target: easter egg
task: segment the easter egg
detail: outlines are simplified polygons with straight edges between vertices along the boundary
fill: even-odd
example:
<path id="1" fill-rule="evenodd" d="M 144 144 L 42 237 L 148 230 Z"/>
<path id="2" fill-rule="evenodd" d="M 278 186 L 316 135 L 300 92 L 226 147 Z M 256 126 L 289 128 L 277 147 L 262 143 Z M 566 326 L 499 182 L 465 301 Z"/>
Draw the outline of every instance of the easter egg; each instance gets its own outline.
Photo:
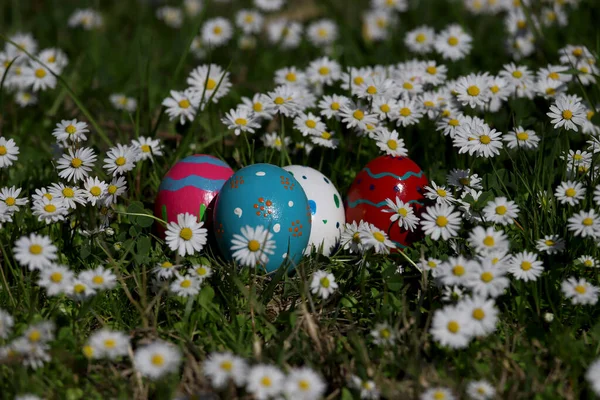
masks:
<path id="1" fill-rule="evenodd" d="M 419 231 L 411 232 L 400 227 L 398 223 L 390 221 L 391 213 L 384 212 L 388 207 L 385 199 L 390 199 L 395 202 L 396 198 L 412 206 L 415 214 L 419 215 L 424 205 L 424 187 L 428 184 L 428 180 L 419 166 L 411 160 L 405 157 L 380 156 L 367 164 L 356 176 L 348 192 L 346 203 L 346 220 L 350 222 L 363 220 L 372 224 L 387 233 L 391 241 L 400 249 L 405 248 L 420 237 Z"/>
<path id="2" fill-rule="evenodd" d="M 249 245 L 240 250 L 246 254 L 250 251 L 255 252 L 250 243 L 247 227 L 254 229 L 261 226 L 272 234 L 270 246 L 275 245 L 270 250 L 271 254 L 264 252 L 268 260 L 263 264 L 267 272 L 275 272 L 283 263 L 288 263 L 289 267 L 294 267 L 301 259 L 311 234 L 311 211 L 307 197 L 302 187 L 292 174 L 281 168 L 270 164 L 254 164 L 238 170 L 224 185 L 215 204 L 213 221 L 215 237 L 222 255 L 228 260 L 234 260 L 234 252 L 232 240 L 244 239 Z"/>
<path id="3" fill-rule="evenodd" d="M 167 173 L 161 182 L 155 202 L 155 215 L 168 222 L 177 221 L 177 214 L 188 213 L 198 216 L 200 221 L 211 214 L 206 212 L 228 178 L 232 176 L 234 172 L 227 163 L 211 155 L 197 154 L 185 158 L 176 163 Z M 159 229 L 161 234 L 165 233 L 162 224 Z"/>
<path id="4" fill-rule="evenodd" d="M 329 256 L 339 241 L 345 222 L 345 216 L 344 207 L 339 192 L 330 180 L 320 172 L 310 167 L 297 165 L 283 167 L 284 169 L 292 174 L 303 188 L 308 200 L 312 218 L 312 226 L 309 243 L 306 252 L 310 252 L 313 247 L 318 250 L 322 247 L 322 254 Z"/>

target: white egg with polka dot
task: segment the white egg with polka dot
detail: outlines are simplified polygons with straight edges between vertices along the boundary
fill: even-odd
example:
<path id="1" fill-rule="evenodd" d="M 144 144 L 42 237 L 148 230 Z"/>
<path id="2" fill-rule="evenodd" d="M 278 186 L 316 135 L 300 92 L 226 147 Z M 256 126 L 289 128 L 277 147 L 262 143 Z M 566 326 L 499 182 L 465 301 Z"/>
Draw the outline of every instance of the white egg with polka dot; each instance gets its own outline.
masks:
<path id="1" fill-rule="evenodd" d="M 311 210 L 312 225 L 309 243 L 305 253 L 310 253 L 313 249 L 319 251 L 326 256 L 330 256 L 335 249 L 339 242 L 345 222 L 345 213 L 343 203 L 339 192 L 330 180 L 320 172 L 310 167 L 297 165 L 284 167 L 284 169 L 291 173 L 300 184 L 304 190 L 308 199 Z"/>

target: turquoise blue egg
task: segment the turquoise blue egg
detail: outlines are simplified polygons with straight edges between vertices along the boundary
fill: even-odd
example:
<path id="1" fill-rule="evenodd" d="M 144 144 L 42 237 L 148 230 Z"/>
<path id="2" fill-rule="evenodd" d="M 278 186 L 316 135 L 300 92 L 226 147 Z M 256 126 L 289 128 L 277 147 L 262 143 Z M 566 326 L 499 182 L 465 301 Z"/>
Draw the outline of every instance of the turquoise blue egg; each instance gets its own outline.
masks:
<path id="1" fill-rule="evenodd" d="M 292 268 L 300 262 L 304 250 L 308 244 L 311 233 L 311 211 L 307 197 L 302 187 L 292 174 L 277 166 L 269 164 L 254 164 L 238 170 L 226 181 L 217 198 L 214 211 L 214 231 L 220 251 L 227 260 L 233 260 L 232 240 L 234 234 L 241 235 L 241 228 L 248 226 L 255 228 L 260 225 L 272 232 L 275 245 L 274 254 L 268 256 L 269 259 L 265 266 L 267 272 L 273 272 L 284 264 Z"/>

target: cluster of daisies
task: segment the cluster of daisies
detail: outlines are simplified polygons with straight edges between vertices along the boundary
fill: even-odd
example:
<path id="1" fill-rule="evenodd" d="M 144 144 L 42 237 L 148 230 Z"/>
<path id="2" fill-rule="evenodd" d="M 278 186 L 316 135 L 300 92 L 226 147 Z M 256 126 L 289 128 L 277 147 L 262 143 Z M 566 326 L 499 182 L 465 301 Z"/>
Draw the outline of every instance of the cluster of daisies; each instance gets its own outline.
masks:
<path id="1" fill-rule="evenodd" d="M 4 89 L 14 94 L 15 102 L 23 107 L 37 103 L 38 99 L 36 93 L 55 88 L 57 83 L 56 75 L 60 75 L 68 63 L 68 56 L 59 48 L 47 48 L 39 50 L 38 43 L 30 33 L 15 33 L 9 37 L 2 52 L 0 52 L 0 76 L 4 77 Z M 30 55 L 36 57 L 31 59 Z"/>

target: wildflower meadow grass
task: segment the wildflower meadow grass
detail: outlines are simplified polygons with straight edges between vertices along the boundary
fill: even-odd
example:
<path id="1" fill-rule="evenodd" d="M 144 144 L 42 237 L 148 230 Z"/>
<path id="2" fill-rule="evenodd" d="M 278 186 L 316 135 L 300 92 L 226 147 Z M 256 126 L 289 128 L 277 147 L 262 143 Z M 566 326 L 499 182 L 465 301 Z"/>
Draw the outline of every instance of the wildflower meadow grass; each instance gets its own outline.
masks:
<path id="1" fill-rule="evenodd" d="M 599 103 L 600 6 L 593 0 L 244 0 L 5 1 L 0 4 L 0 399 L 421 399 L 593 399 L 600 395 L 600 274 L 600 126 L 596 112 Z M 237 170 L 256 163 L 309 166 L 323 173 L 345 199 L 354 179 L 367 163 L 380 156 L 408 157 L 420 166 L 430 183 L 422 188 L 423 208 L 400 196 L 386 199 L 381 213 L 417 239 L 405 248 L 370 220 L 346 221 L 332 238 L 333 249 L 309 247 L 298 263 L 267 273 L 264 266 L 280 251 L 274 236 L 281 227 L 244 225 L 228 242 L 232 260 L 227 262 L 211 235 L 220 228 L 207 216 L 182 213 L 169 221 L 154 208 L 162 178 L 176 162 L 195 154 L 210 154 Z"/>

